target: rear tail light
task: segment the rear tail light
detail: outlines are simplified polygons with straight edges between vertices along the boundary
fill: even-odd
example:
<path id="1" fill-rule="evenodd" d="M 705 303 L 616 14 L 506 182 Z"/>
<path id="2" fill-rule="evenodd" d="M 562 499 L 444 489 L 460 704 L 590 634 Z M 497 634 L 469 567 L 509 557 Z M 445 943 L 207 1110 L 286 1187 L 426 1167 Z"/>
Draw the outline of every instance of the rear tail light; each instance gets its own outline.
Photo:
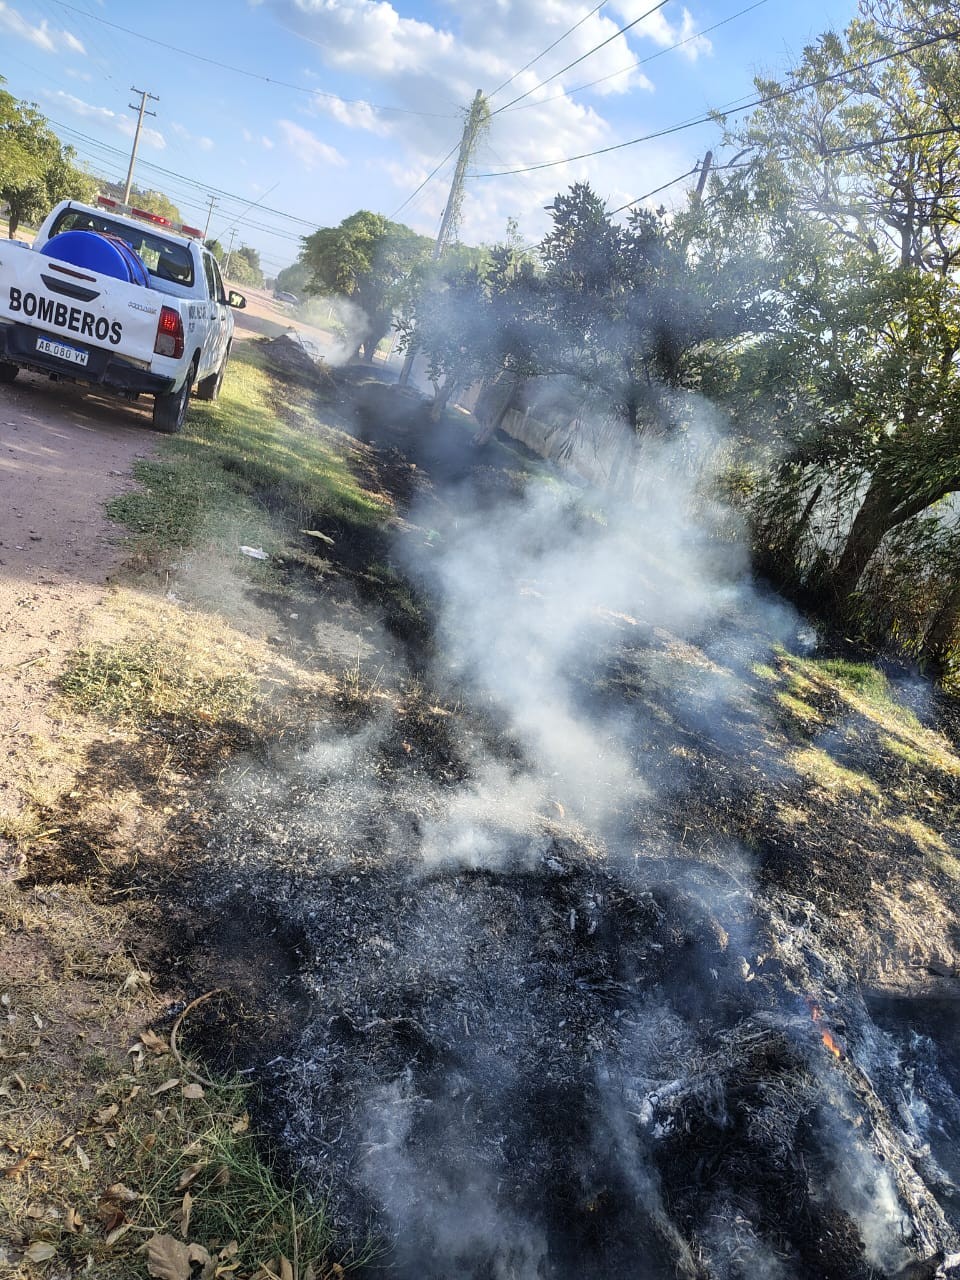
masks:
<path id="1" fill-rule="evenodd" d="M 163 306 L 160 313 L 154 350 L 157 354 L 178 359 L 184 354 L 184 336 L 182 320 L 179 312 L 171 307 Z"/>

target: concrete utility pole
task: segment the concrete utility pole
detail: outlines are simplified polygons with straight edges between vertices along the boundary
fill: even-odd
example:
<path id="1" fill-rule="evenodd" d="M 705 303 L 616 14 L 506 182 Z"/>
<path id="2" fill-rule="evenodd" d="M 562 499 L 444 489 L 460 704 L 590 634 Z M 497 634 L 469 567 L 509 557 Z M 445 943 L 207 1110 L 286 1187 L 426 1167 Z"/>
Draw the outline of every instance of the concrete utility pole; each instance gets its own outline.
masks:
<path id="1" fill-rule="evenodd" d="M 489 108 L 482 92 L 478 88 L 465 122 L 456 166 L 438 234 L 432 253 L 433 261 L 440 260 L 451 233 L 456 229 L 461 207 L 466 168 L 480 132 L 489 117 Z M 401 386 L 407 385 L 416 353 L 412 351 L 407 353 L 398 381 Z"/>
<path id="2" fill-rule="evenodd" d="M 703 194 L 712 164 L 713 158 L 712 150 L 707 150 L 701 166 L 696 189 L 696 200 L 699 202 Z"/>
<path id="3" fill-rule="evenodd" d="M 208 207 L 208 212 L 202 238 L 203 242 L 206 242 L 213 211 L 216 201 L 216 197 L 212 194 L 209 198 Z"/>
<path id="4" fill-rule="evenodd" d="M 455 229 L 458 220 L 462 201 L 464 179 L 467 165 L 481 128 L 489 116 L 489 111 L 481 90 L 477 90 L 464 126 L 457 163 L 433 253 L 434 261 L 441 257 L 451 232 Z"/>
<path id="5" fill-rule="evenodd" d="M 141 100 L 139 107 L 135 104 L 129 104 L 130 109 L 138 112 L 138 118 L 133 143 L 130 161 L 123 198 L 123 204 L 128 203 L 131 189 L 136 158 L 143 122 L 145 115 L 156 116 L 156 111 L 146 111 L 146 103 L 148 99 L 159 101 L 159 96 L 131 87 L 131 92 L 141 94 Z"/>

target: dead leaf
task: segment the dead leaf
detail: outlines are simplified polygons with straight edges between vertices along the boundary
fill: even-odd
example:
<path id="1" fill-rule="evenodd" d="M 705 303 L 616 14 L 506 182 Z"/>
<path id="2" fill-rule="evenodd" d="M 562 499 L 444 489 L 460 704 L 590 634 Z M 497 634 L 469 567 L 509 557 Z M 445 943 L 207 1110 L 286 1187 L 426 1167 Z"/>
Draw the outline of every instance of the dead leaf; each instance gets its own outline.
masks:
<path id="1" fill-rule="evenodd" d="M 107 1187 L 103 1195 L 103 1199 L 107 1200 L 111 1200 L 119 1204 L 132 1204 L 139 1200 L 140 1196 L 138 1192 L 134 1191 L 122 1183 L 114 1183 Z"/>
<path id="2" fill-rule="evenodd" d="M 25 1251 L 23 1256 L 27 1261 L 38 1263 L 49 1261 L 56 1256 L 57 1250 L 55 1245 L 46 1241 L 34 1241 Z"/>
<path id="3" fill-rule="evenodd" d="M 134 995 L 151 984 L 152 978 L 150 974 L 135 967 L 128 973 L 118 991 L 118 995 Z"/>
<path id="4" fill-rule="evenodd" d="M 132 1223 L 125 1221 L 116 1227 L 107 1234 L 104 1242 L 106 1247 L 110 1247 L 131 1229 Z"/>
<path id="5" fill-rule="evenodd" d="M 3 1177 L 7 1179 L 16 1180 L 27 1168 L 31 1161 L 40 1158 L 40 1153 L 36 1151 L 29 1151 L 13 1164 L 3 1170 Z"/>
<path id="6" fill-rule="evenodd" d="M 120 1112 L 119 1104 L 113 1103 L 95 1114 L 96 1123 L 100 1125 L 106 1125 Z"/>
<path id="7" fill-rule="evenodd" d="M 104 1144 L 111 1150 L 115 1149 L 117 1145 L 117 1141 L 115 1135 L 108 1132 L 103 1135 Z"/>
<path id="8" fill-rule="evenodd" d="M 180 1078 L 169 1078 L 160 1085 L 153 1091 L 151 1096 L 156 1096 L 166 1092 L 176 1087 L 180 1082 Z"/>
<path id="9" fill-rule="evenodd" d="M 151 1030 L 145 1030 L 140 1033 L 139 1039 L 141 1044 L 149 1051 L 157 1056 L 161 1056 L 169 1051 L 169 1043 Z"/>
<path id="10" fill-rule="evenodd" d="M 186 1240 L 188 1235 L 190 1219 L 192 1211 L 193 1198 L 189 1192 L 185 1192 L 182 1202 L 180 1220 L 180 1233 Z"/>
<path id="11" fill-rule="evenodd" d="M 231 1177 L 229 1168 L 225 1165 L 221 1164 L 218 1168 L 210 1184 L 214 1188 L 222 1188 L 228 1185 Z"/>
<path id="12" fill-rule="evenodd" d="M 105 1233 L 109 1235 L 127 1221 L 127 1216 L 123 1209 L 114 1203 L 104 1202 L 98 1205 L 96 1212 Z"/>
<path id="13" fill-rule="evenodd" d="M 90 1169 L 90 1159 L 78 1142 L 75 1149 L 77 1157 L 82 1169 L 86 1172 Z"/>
<path id="14" fill-rule="evenodd" d="M 205 1247 L 197 1243 L 192 1243 L 188 1245 L 188 1255 L 191 1263 L 199 1263 L 206 1267 L 212 1260 L 211 1256 Z"/>
<path id="15" fill-rule="evenodd" d="M 158 1136 L 155 1132 L 146 1134 L 141 1144 L 144 1150 L 148 1152 L 152 1150 L 158 1140 Z"/>
<path id="16" fill-rule="evenodd" d="M 190 1280 L 192 1268 L 188 1246 L 177 1240 L 171 1234 L 156 1235 L 146 1242 L 147 1268 L 148 1274 L 161 1280 Z"/>
<path id="17" fill-rule="evenodd" d="M 238 1135 L 244 1133 L 249 1129 L 250 1119 L 248 1112 L 245 1111 L 231 1126 L 231 1134 Z"/>
<path id="18" fill-rule="evenodd" d="M 189 1165 L 182 1172 L 176 1188 L 178 1191 L 183 1190 L 193 1183 L 193 1182 L 206 1166 L 206 1162 L 197 1162 Z"/>
<path id="19" fill-rule="evenodd" d="M 334 539 L 318 530 L 302 529 L 299 531 L 305 535 L 315 538 L 331 546 L 335 545 Z"/>
<path id="20" fill-rule="evenodd" d="M 192 1100 L 197 1100 L 201 1099 L 205 1096 L 203 1087 L 199 1083 L 193 1082 L 183 1086 L 182 1095 L 185 1099 Z"/>
<path id="21" fill-rule="evenodd" d="M 31 1219 L 41 1219 L 44 1215 L 44 1209 L 41 1205 L 29 1203 L 24 1210 L 24 1216 Z"/>
<path id="22" fill-rule="evenodd" d="M 72 1207 L 68 1207 L 66 1211 L 64 1222 L 65 1229 L 69 1232 L 74 1233 L 78 1232 L 83 1225 L 83 1221 L 80 1215 L 76 1209 Z"/>
<path id="23" fill-rule="evenodd" d="M 280 1280 L 294 1280 L 294 1274 L 292 1265 L 285 1256 L 281 1255 L 280 1260 Z"/>

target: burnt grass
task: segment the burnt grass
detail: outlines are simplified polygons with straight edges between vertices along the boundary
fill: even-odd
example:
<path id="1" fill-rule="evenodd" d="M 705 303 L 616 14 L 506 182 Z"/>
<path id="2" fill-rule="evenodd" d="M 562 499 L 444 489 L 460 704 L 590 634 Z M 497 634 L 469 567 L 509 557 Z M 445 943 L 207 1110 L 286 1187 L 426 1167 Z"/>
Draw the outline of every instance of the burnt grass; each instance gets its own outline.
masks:
<path id="1" fill-rule="evenodd" d="M 498 852 L 490 859 L 427 858 L 423 851 L 447 810 L 495 769 L 503 780 L 523 780 L 532 763 L 491 702 L 465 692 L 443 669 L 432 584 L 404 569 L 403 541 L 444 525 L 465 501 L 491 515 L 523 498 L 524 467 L 500 448 L 477 452 L 464 429 L 428 422 L 422 400 L 359 368 L 314 388 L 366 444 L 360 478 L 395 501 L 398 529 L 375 528 L 314 514 L 309 525 L 331 538 L 322 575 L 291 562 L 290 581 L 317 591 L 318 611 L 357 608 L 380 627 L 377 688 L 349 682 L 259 735 L 238 726 L 156 723 L 141 753 L 96 748 L 78 791 L 138 783 L 146 805 L 169 801 L 155 765 L 172 743 L 193 799 L 168 821 L 166 859 L 143 864 L 122 849 L 123 832 L 72 827 L 69 803 L 48 816 L 62 836 L 32 857 L 30 879 L 92 878 L 140 903 L 156 939 L 148 963 L 180 997 L 168 1020 L 197 994 L 218 991 L 185 1022 L 182 1041 L 213 1070 L 244 1073 L 256 1123 L 278 1168 L 327 1199 L 346 1251 L 373 1238 L 380 1253 L 363 1273 L 429 1280 L 596 1276 L 870 1280 L 954 1275 L 946 1266 L 960 1223 L 949 1172 L 960 1135 L 956 1046 L 910 1003 L 936 1000 L 956 1012 L 957 984 L 933 955 L 904 955 L 897 925 L 873 899 L 877 883 L 909 900 L 919 880 L 955 904 L 956 887 L 892 821 L 873 820 L 878 795 L 887 820 L 911 816 L 922 793 L 937 795 L 933 826 L 956 849 L 960 778 L 897 756 L 882 728 L 824 688 L 810 699 L 818 720 L 805 722 L 774 702 L 754 663 L 770 656 L 765 637 L 731 621 L 686 641 L 642 625 L 616 631 L 605 657 L 582 673 L 577 693 L 584 714 L 615 717 L 648 794 L 617 810 L 598 839 L 549 798 L 520 825 L 485 810 Z M 867 792 L 816 784 L 789 763 L 789 752 L 815 746 L 869 785 Z M 887 995 L 877 977 L 878 955 L 935 989 Z M 714 668 L 723 670 L 737 696 L 713 697 Z M 889 1184 L 900 1208 L 877 1226 Z M 282 598 L 259 592 L 255 602 L 280 613 Z M 286 643 L 308 639 L 286 623 Z M 828 1027 L 841 1057 L 824 1047 Z"/>

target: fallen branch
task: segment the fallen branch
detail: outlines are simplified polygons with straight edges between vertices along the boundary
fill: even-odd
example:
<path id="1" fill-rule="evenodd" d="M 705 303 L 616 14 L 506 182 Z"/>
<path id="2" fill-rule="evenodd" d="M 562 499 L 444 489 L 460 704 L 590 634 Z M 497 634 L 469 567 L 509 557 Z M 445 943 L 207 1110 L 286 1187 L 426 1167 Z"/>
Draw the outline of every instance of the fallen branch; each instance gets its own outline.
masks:
<path id="1" fill-rule="evenodd" d="M 251 1083 L 241 1082 L 232 1083 L 215 1081 L 188 1065 L 180 1054 L 177 1044 L 178 1035 L 185 1018 L 196 1008 L 218 994 L 223 994 L 223 989 L 217 987 L 196 998 L 184 1007 L 176 1019 L 171 1030 L 170 1039 L 170 1051 L 182 1072 L 211 1089 L 222 1089 L 239 1090 L 252 1087 Z"/>

